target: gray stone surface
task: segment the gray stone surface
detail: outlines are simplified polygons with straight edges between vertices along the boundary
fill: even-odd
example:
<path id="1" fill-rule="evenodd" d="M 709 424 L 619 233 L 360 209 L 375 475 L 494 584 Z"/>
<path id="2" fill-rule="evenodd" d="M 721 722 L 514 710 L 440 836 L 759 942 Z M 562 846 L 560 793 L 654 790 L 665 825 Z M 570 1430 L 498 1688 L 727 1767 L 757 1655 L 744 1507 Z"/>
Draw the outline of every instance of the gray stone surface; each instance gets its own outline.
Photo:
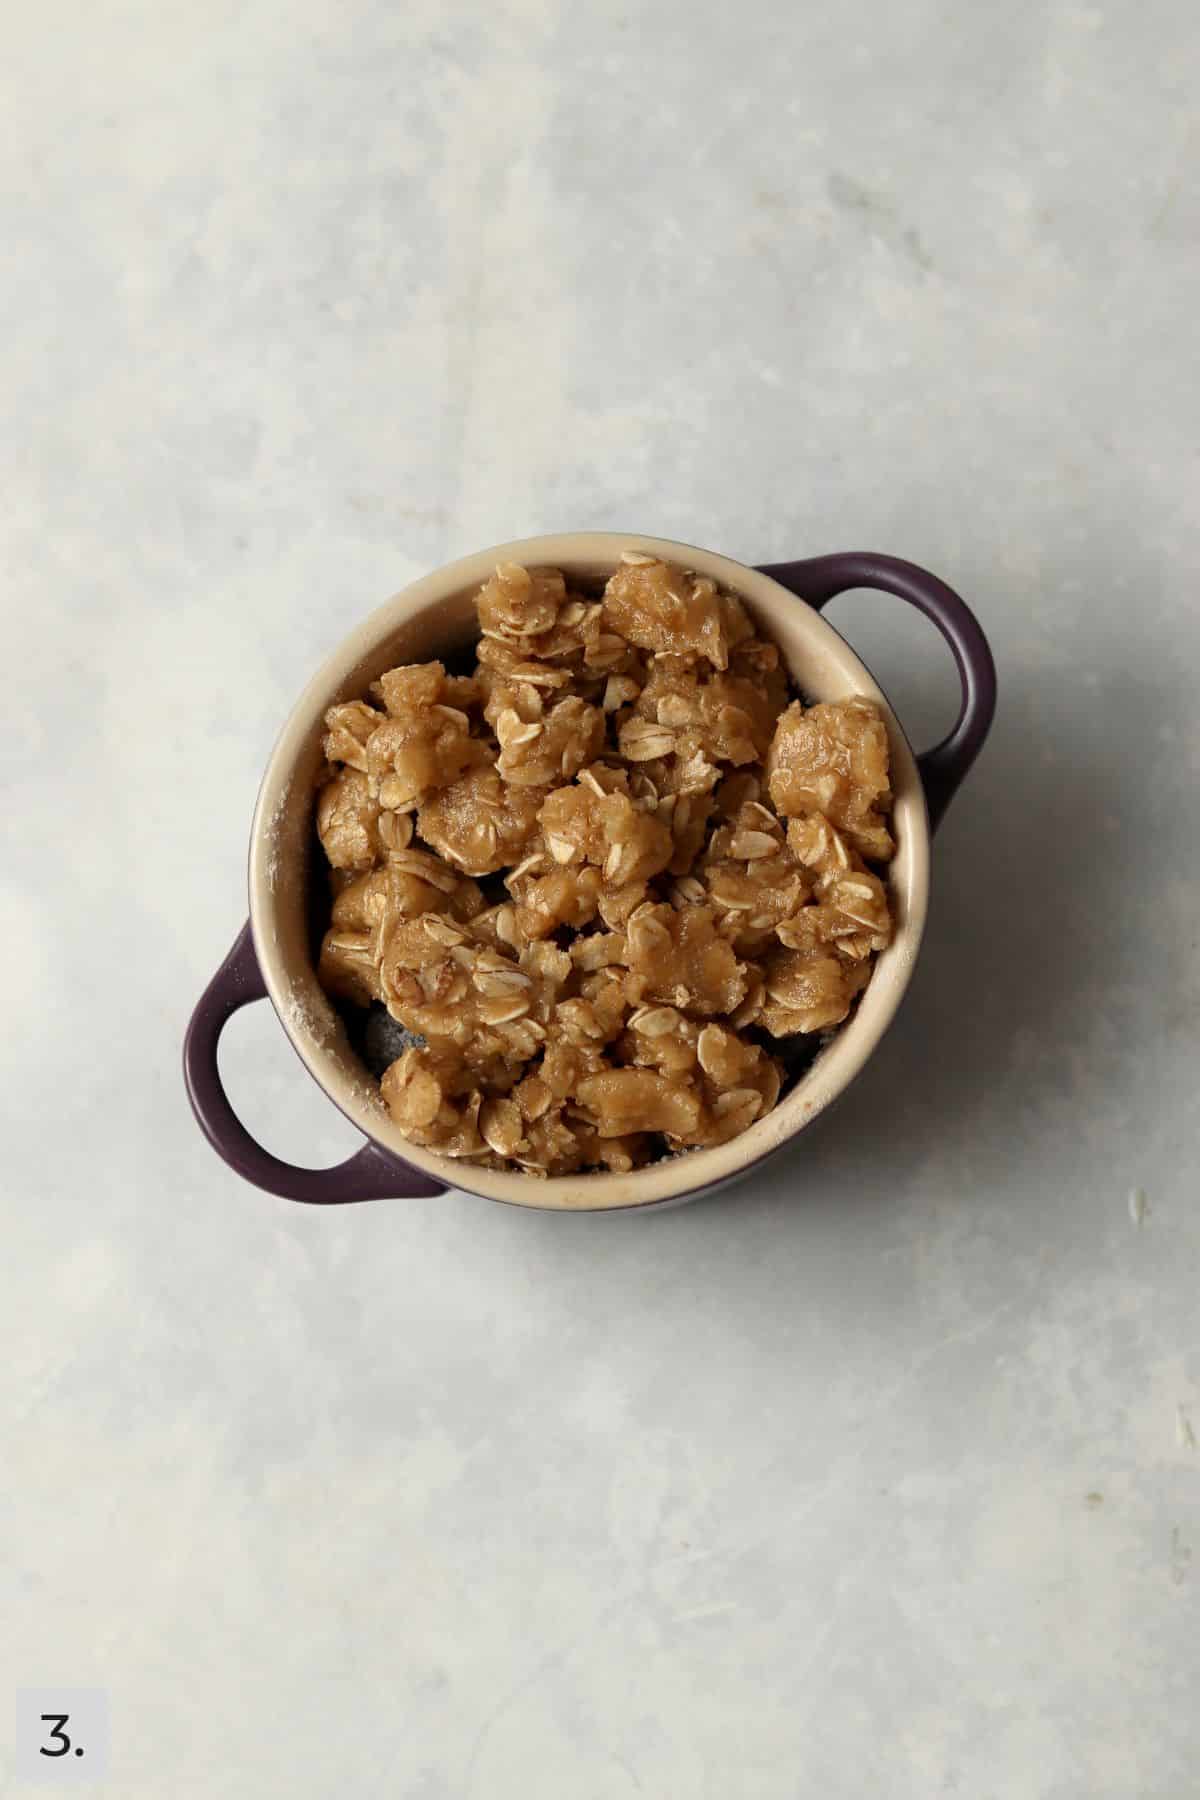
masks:
<path id="1" fill-rule="evenodd" d="M 114 1792 L 127 1799 L 398 1794 L 405 1800 L 928 1800 L 1183 1800 L 1197 1792 L 1200 1520 L 1197 1152 L 1198 394 L 1197 10 L 1183 0 L 991 8 L 912 0 L 871 7 L 366 3 L 52 3 L 4 13 L 3 541 L 6 584 L 4 983 L 4 1661 L 11 1685 L 109 1690 Z M 358 615 L 423 570 L 501 537 L 579 526 L 664 532 L 753 560 L 862 546 L 913 556 L 962 588 L 994 637 L 1004 691 L 994 742 L 938 839 L 933 918 L 911 1000 L 845 1104 L 767 1175 L 706 1204 L 646 1219 L 531 1217 L 461 1197 L 311 1214 L 241 1187 L 202 1145 L 176 1067 L 186 1014 L 243 919 L 243 846 L 260 767 L 306 673 Z M 352 1142 L 259 1007 L 232 1029 L 224 1067 L 249 1123 L 297 1160 L 332 1161 Z M 925 742 L 953 704 L 949 661 L 926 628 L 864 598 L 835 610 Z"/>

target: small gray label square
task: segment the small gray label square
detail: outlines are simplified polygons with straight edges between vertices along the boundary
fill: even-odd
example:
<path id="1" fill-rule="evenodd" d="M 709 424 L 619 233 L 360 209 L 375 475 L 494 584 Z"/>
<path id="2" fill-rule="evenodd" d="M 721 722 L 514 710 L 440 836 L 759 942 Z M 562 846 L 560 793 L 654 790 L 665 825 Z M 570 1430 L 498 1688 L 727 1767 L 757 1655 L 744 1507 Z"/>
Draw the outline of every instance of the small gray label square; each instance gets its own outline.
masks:
<path id="1" fill-rule="evenodd" d="M 50 1687 L 21 1689 L 16 1693 L 16 1776 L 50 1785 L 85 1785 L 106 1779 L 109 1771 L 109 1702 L 107 1690 L 96 1688 Z"/>

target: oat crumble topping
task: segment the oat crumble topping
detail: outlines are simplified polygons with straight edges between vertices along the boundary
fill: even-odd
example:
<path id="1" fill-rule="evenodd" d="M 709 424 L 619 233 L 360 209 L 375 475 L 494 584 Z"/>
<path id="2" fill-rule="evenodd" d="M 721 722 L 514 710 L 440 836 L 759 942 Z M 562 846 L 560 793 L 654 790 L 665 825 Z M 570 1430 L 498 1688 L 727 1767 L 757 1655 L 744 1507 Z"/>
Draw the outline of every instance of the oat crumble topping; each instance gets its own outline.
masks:
<path id="1" fill-rule="evenodd" d="M 438 661 L 387 671 L 364 698 L 329 708 L 316 822 L 334 897 L 317 973 L 330 996 L 364 1007 L 379 1004 L 416 1039 L 384 1072 L 380 1091 L 399 1128 L 414 1144 L 482 1166 L 545 1176 L 600 1169 L 628 1171 L 665 1154 L 729 1141 L 773 1108 L 785 1077 L 777 1040 L 832 1030 L 847 1018 L 892 930 L 887 891 L 878 871 L 894 855 L 887 732 L 876 706 L 861 697 L 806 707 L 791 695 L 777 647 L 758 636 L 742 604 L 712 581 L 639 552 L 627 552 L 598 597 L 573 591 L 560 571 L 501 564 L 476 596 L 481 635 L 473 674 L 453 676 Z"/>

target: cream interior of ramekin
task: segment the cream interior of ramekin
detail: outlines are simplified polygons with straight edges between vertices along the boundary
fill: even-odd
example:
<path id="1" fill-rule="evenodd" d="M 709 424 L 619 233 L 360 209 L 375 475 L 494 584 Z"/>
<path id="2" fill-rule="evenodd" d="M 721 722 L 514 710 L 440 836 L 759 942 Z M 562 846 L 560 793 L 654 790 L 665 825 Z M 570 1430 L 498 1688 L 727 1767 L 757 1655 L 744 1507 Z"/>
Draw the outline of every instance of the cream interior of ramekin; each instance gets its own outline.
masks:
<path id="1" fill-rule="evenodd" d="M 300 696 L 274 749 L 263 780 L 252 828 L 249 862 L 250 909 L 255 947 L 271 999 L 299 1056 L 328 1095 L 359 1129 L 402 1159 L 457 1188 L 506 1202 L 553 1210 L 615 1209 L 659 1204 L 732 1179 L 809 1124 L 853 1079 L 882 1038 L 909 982 L 923 931 L 928 902 L 929 830 L 923 791 L 912 750 L 886 698 L 854 652 L 820 615 L 769 578 L 743 564 L 694 546 L 637 534 L 583 533 L 541 537 L 495 546 L 437 570 L 406 588 L 362 622 L 327 660 Z M 556 566 L 576 580 L 604 580 L 626 549 L 642 549 L 710 576 L 742 599 L 762 632 L 780 646 L 795 684 L 809 699 L 834 700 L 861 693 L 877 700 L 889 725 L 898 852 L 888 872 L 896 927 L 893 943 L 882 953 L 854 1014 L 770 1114 L 728 1144 L 672 1157 L 628 1174 L 592 1174 L 548 1179 L 488 1170 L 415 1147 L 402 1136 L 380 1099 L 377 1083 L 352 1049 L 343 1024 L 317 982 L 310 946 L 309 884 L 323 873 L 313 830 L 314 794 L 322 761 L 323 715 L 330 704 L 362 695 L 384 669 L 445 656 L 475 642 L 474 596 L 498 560 Z"/>

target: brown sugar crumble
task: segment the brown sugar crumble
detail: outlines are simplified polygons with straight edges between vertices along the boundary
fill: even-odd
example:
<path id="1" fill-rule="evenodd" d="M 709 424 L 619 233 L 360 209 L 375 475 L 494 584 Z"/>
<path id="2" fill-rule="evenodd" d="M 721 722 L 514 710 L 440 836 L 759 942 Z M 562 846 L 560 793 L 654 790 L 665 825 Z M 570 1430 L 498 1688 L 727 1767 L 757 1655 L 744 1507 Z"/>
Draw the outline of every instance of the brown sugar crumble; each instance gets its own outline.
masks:
<path id="1" fill-rule="evenodd" d="M 365 1008 L 377 1002 L 416 1039 L 384 1072 L 380 1091 L 401 1132 L 416 1145 L 481 1166 L 548 1176 L 591 1170 L 629 1171 L 667 1153 L 728 1142 L 775 1106 L 784 1077 L 774 1041 L 831 1030 L 847 1018 L 892 930 L 886 888 L 876 870 L 894 855 L 887 732 L 877 707 L 862 697 L 807 707 L 791 696 L 777 646 L 759 637 L 742 604 L 710 579 L 629 551 L 597 597 L 573 591 L 560 571 L 501 564 L 476 596 L 481 635 L 473 674 L 454 676 L 439 661 L 387 671 L 364 698 L 329 708 L 316 822 L 334 897 L 317 973 L 329 995 Z"/>

